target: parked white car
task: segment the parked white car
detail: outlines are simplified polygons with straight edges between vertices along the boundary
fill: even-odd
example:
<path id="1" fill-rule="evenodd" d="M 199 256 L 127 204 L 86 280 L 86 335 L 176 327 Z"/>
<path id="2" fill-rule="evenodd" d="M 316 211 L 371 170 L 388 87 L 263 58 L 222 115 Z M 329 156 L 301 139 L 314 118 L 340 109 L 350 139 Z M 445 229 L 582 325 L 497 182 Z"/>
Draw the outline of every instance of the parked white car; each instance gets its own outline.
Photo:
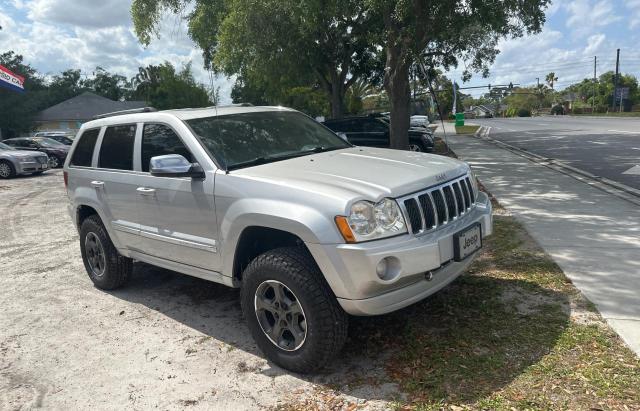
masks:
<path id="1" fill-rule="evenodd" d="M 79 232 L 79 243 L 86 271 L 96 287 L 110 290 L 124 285 L 131 274 L 133 261 L 140 261 L 240 289 L 242 311 L 257 345 L 272 362 L 296 372 L 310 372 L 334 358 L 346 340 L 349 315 L 378 315 L 397 310 L 424 299 L 451 283 L 467 268 L 482 247 L 482 239 L 492 233 L 491 205 L 487 196 L 479 190 L 473 173 L 466 163 L 447 157 L 415 152 L 353 146 L 328 129 L 300 112 L 280 107 L 242 107 L 238 106 L 114 115 L 83 124 L 64 166 L 70 215 Z"/>

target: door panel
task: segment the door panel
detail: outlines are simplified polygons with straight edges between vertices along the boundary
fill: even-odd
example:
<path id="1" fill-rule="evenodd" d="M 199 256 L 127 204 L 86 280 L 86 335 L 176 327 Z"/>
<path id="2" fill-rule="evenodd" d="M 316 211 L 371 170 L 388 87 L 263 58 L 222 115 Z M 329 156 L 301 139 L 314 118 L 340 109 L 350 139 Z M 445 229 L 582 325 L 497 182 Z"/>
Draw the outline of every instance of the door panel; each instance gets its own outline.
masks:
<path id="1" fill-rule="evenodd" d="M 136 197 L 141 238 L 139 247 L 145 254 L 208 270 L 216 271 L 220 270 L 220 258 L 217 252 L 217 225 L 214 198 L 214 179 L 210 177 L 203 180 L 187 178 L 157 177 L 147 173 L 149 160 L 154 156 L 170 154 L 179 154 L 193 162 L 199 160 L 191 154 L 175 131 L 166 124 L 145 124 L 140 141 L 140 162 L 143 173 L 139 173 L 137 178 Z"/>
<path id="2" fill-rule="evenodd" d="M 137 220 L 137 212 L 135 200 L 136 186 L 136 175 L 133 171 L 133 150 L 136 131 L 136 125 L 108 126 L 99 140 L 98 166 L 100 170 L 95 180 L 90 181 L 91 186 L 95 189 L 100 202 L 105 205 L 105 213 L 122 247 L 134 249 L 139 241 L 139 224 Z"/>
<path id="3" fill-rule="evenodd" d="M 139 247 L 144 253 L 188 265 L 215 271 L 219 270 L 219 257 L 217 253 L 217 225 L 213 197 L 213 185 L 204 180 L 194 180 L 186 178 L 176 178 L 156 177 L 149 175 L 139 175 L 138 180 L 141 184 L 137 187 L 136 200 L 139 216 L 141 237 Z"/>

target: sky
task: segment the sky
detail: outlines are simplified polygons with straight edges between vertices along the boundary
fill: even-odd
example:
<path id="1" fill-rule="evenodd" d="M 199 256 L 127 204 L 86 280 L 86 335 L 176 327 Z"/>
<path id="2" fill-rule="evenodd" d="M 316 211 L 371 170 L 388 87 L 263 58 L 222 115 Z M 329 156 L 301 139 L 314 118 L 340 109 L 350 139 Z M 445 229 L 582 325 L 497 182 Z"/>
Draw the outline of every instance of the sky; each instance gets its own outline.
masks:
<path id="1" fill-rule="evenodd" d="M 27 62 L 46 75 L 53 75 L 69 68 L 80 68 L 84 75 L 91 76 L 97 66 L 130 77 L 136 73 L 138 67 L 168 61 L 179 67 L 191 61 L 196 79 L 208 86 L 220 87 L 222 103 L 229 103 L 233 79 L 212 76 L 204 69 L 201 53 L 188 37 L 184 20 L 176 16 L 167 16 L 161 24 L 159 39 L 155 39 L 148 48 L 141 46 L 134 34 L 130 14 L 131 0 L 0 0 L 0 52 L 11 50 L 23 55 Z M 640 41 L 640 0 L 557 0 L 547 9 L 547 21 L 541 33 L 516 39 L 505 39 L 499 43 L 500 53 L 491 68 L 491 76 L 486 79 L 476 74 L 466 85 L 461 82 L 462 65 L 447 74 L 459 82 L 461 87 L 491 84 L 519 84 L 523 86 L 536 84 L 536 78 L 543 82 L 547 73 L 553 71 L 559 79 L 555 88 L 561 89 L 583 78 L 593 76 L 593 59 L 597 55 L 597 74 L 614 69 L 616 49 L 621 48 L 621 71 L 640 77 L 640 51 L 636 46 Z M 485 93 L 487 89 L 479 89 L 468 92 L 475 96 Z"/>

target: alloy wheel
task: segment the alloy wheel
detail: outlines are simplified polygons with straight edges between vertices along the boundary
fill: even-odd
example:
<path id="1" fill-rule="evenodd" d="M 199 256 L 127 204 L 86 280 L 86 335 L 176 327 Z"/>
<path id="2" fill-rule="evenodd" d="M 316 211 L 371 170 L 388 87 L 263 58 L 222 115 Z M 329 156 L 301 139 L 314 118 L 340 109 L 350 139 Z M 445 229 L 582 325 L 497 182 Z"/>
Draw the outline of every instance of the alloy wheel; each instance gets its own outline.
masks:
<path id="1" fill-rule="evenodd" d="M 50 169 L 51 168 L 57 168 L 60 164 L 59 160 L 57 157 L 53 156 L 51 156 L 48 161 Z"/>
<path id="2" fill-rule="evenodd" d="M 409 144 L 409 150 L 415 152 L 422 152 L 422 150 L 420 146 L 416 144 Z"/>
<path id="3" fill-rule="evenodd" d="M 305 314 L 299 301 L 293 292 L 281 282 L 273 280 L 268 280 L 260 284 L 256 289 L 254 302 L 255 312 L 262 331 L 274 345 L 286 351 L 294 351 L 298 349 L 304 344 L 307 334 L 307 326 Z"/>
<path id="4" fill-rule="evenodd" d="M 104 249 L 102 243 L 96 234 L 90 231 L 85 238 L 85 247 L 86 257 L 92 272 L 96 277 L 101 277 L 104 275 L 106 267 L 106 259 Z"/>
<path id="5" fill-rule="evenodd" d="M 10 167 L 7 163 L 2 162 L 1 164 L 0 162 L 0 177 L 3 178 L 8 178 L 11 174 L 12 171 Z"/>

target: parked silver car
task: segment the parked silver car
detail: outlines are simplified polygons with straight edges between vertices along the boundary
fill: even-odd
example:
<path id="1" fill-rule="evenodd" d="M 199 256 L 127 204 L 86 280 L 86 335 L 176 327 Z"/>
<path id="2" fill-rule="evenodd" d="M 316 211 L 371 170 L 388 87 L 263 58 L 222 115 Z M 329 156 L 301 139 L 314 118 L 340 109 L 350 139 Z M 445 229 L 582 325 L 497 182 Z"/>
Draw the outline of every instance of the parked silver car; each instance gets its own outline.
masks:
<path id="1" fill-rule="evenodd" d="M 44 153 L 19 150 L 0 142 L 0 178 L 4 179 L 13 177 L 17 175 L 30 174 L 40 174 L 48 169 L 48 156 Z"/>
<path id="2" fill-rule="evenodd" d="M 114 289 L 124 284 L 131 274 L 133 261 L 140 261 L 240 289 L 241 308 L 258 347 L 277 365 L 299 372 L 310 372 L 335 357 L 347 337 L 348 315 L 380 315 L 420 301 L 449 284 L 467 268 L 482 246 L 482 239 L 492 233 L 491 203 L 479 189 L 469 165 L 451 158 L 415 152 L 352 146 L 322 125 L 297 111 L 278 107 L 240 107 L 236 106 L 116 115 L 84 123 L 63 168 L 71 218 L 78 228 L 82 258 L 91 281 L 101 289 Z"/>

